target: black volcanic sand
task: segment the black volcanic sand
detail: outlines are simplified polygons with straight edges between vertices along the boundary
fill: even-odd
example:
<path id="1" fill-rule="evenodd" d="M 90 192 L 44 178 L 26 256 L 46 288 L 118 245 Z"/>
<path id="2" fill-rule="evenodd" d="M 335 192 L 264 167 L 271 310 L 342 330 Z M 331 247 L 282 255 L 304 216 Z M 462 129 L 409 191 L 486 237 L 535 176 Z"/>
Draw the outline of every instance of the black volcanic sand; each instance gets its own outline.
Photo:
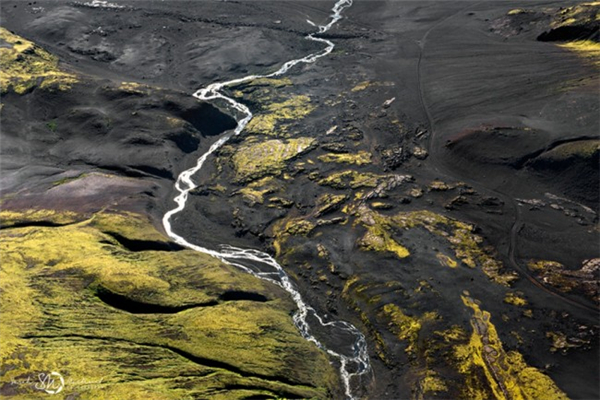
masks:
<path id="1" fill-rule="evenodd" d="M 558 11 L 566 2 L 435 2 L 357 1 L 327 35 L 337 44 L 333 53 L 314 64 L 295 67 L 288 75 L 292 84 L 267 89 L 266 97 L 244 85 L 229 91 L 261 115 L 269 102 L 281 102 L 299 95 L 309 96 L 315 110 L 286 129 L 285 136 L 316 138 L 315 148 L 287 162 L 271 183 L 273 187 L 261 204 L 238 193 L 249 183 L 238 179 L 231 154 L 253 138 L 246 132 L 209 160 L 184 213 L 174 217 L 174 228 L 190 241 L 214 248 L 221 244 L 261 248 L 278 254 L 308 302 L 322 313 L 352 322 L 368 336 L 373 372 L 354 384 L 361 395 L 370 398 L 409 398 L 420 394 L 417 383 L 427 369 L 446 379 L 453 399 L 464 378 L 450 368 L 446 356 L 427 346 L 437 331 L 457 325 L 470 334 L 472 313 L 461 297 L 466 290 L 489 313 L 505 349 L 520 352 L 527 363 L 548 375 L 571 399 L 598 399 L 598 305 L 580 290 L 563 293 L 526 267 L 531 260 L 553 260 L 574 271 L 598 254 L 598 119 L 597 68 L 571 51 L 536 39 L 549 25 L 547 14 L 529 14 L 528 19 L 506 16 L 509 10 L 523 8 Z M 57 54 L 68 68 L 94 78 L 68 92 L 3 96 L 2 135 L 3 207 L 20 209 L 47 202 L 54 208 L 87 207 L 94 202 L 85 196 L 78 202 L 50 189 L 57 180 L 92 172 L 108 172 L 133 179 L 136 183 L 108 186 L 99 196 L 97 209 L 111 195 L 125 208 L 150 213 L 158 227 L 161 215 L 173 205 L 173 180 L 234 123 L 223 106 L 198 103 L 189 94 L 210 82 L 272 71 L 282 62 L 320 49 L 319 45 L 302 38 L 312 30 L 306 19 L 324 23 L 332 2 L 130 2 L 120 10 L 82 7 L 65 2 L 2 2 L 1 25 Z M 344 205 L 359 204 L 358 192 L 366 193 L 374 188 L 318 185 L 318 180 L 345 169 L 380 175 L 399 174 L 407 179 L 378 198 L 364 202 L 383 216 L 425 210 L 475 225 L 474 232 L 483 238 L 481 248 L 504 265 L 502 272 L 519 276 L 510 289 L 494 282 L 479 268 L 442 266 L 436 256 L 453 252 L 448 240 L 425 229 L 390 228 L 390 237 L 410 250 L 410 256 L 401 259 L 390 252 L 361 251 L 357 244 L 366 232 L 358 217 L 339 206 L 317 216 L 317 198 L 326 193 L 349 196 Z M 418 338 L 420 353 L 409 352 L 406 338 L 399 339 L 383 309 L 392 302 L 410 317 L 436 311 L 435 321 L 424 325 Z M 318 160 L 327 153 L 352 154 L 362 150 L 372 153 L 372 162 L 359 166 Z M 293 219 L 311 221 L 341 219 L 306 232 L 280 236 L 281 224 Z M 552 350 L 551 332 L 562 332 L 573 346 Z M 142 93 L 132 93 L 118 86 L 124 80 L 149 85 Z M 528 305 L 521 307 L 504 302 L 506 292 L 519 292 Z M 322 331 L 321 338 L 334 347 L 345 341 Z M 167 116 L 186 122 L 175 129 L 164 122 Z M 428 398 L 448 398 L 448 392 L 428 392 Z M 268 199 L 274 196 L 290 202 L 284 206 Z M 49 132 L 48 122 L 55 121 L 57 128 Z M 424 361 L 429 349 L 435 361 Z M 275 139 L 258 135 L 259 141 Z"/>

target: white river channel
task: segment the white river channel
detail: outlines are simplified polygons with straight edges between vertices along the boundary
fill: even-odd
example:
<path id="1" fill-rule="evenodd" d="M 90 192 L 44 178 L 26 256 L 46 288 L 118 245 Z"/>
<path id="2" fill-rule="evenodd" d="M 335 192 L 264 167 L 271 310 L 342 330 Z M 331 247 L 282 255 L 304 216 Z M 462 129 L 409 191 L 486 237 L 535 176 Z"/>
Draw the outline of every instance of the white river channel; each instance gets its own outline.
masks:
<path id="1" fill-rule="evenodd" d="M 317 314 L 316 310 L 306 303 L 296 287 L 280 264 L 267 253 L 252 249 L 244 249 L 222 244 L 219 250 L 211 250 L 189 242 L 183 237 L 174 232 L 171 225 L 171 218 L 185 209 L 189 192 L 196 187 L 192 179 L 202 168 L 208 157 L 232 137 L 240 134 L 254 116 L 249 108 L 220 92 L 222 88 L 248 82 L 258 78 L 271 78 L 283 75 L 291 68 L 298 64 L 313 63 L 332 52 L 335 46 L 330 40 L 313 36 L 326 32 L 342 18 L 342 12 L 352 5 L 352 0 L 340 0 L 334 5 L 329 21 L 326 25 L 318 25 L 310 21 L 306 21 L 317 28 L 317 32 L 307 35 L 306 39 L 322 43 L 327 46 L 322 50 L 298 59 L 287 61 L 275 72 L 264 75 L 252 75 L 224 82 L 216 82 L 196 91 L 193 96 L 204 101 L 222 100 L 244 117 L 238 120 L 235 130 L 218 139 L 198 160 L 194 167 L 184 171 L 179 175 L 175 185 L 178 195 L 173 199 L 178 206 L 164 214 L 163 223 L 166 232 L 176 243 L 194 250 L 217 258 L 223 262 L 241 269 L 261 279 L 274 283 L 288 292 L 297 306 L 293 319 L 302 336 L 339 361 L 341 376 L 346 396 L 354 400 L 351 378 L 370 372 L 370 365 L 365 337 L 356 327 L 346 321 L 329 321 Z M 326 328 L 340 330 L 354 338 L 354 342 L 346 355 L 342 350 L 334 351 L 326 346 L 314 336 L 307 320 L 310 315 L 312 320 Z M 244 261 L 253 263 L 254 268 L 243 265 Z"/>

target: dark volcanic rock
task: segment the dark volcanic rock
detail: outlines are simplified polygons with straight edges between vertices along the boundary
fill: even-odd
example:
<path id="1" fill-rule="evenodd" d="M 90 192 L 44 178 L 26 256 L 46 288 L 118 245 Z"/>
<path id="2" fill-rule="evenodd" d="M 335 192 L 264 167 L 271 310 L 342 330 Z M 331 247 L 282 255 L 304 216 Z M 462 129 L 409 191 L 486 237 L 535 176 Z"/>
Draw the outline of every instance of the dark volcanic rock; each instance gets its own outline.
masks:
<path id="1" fill-rule="evenodd" d="M 440 2 L 356 1 L 326 36 L 335 42 L 335 51 L 313 64 L 295 65 L 285 76 L 250 81 L 222 91 L 251 108 L 255 118 L 246 130 L 208 157 L 202 169 L 191 178 L 194 184 L 184 211 L 171 218 L 174 232 L 210 250 L 229 245 L 267 251 L 281 263 L 305 301 L 327 320 L 349 321 L 365 335 L 371 364 L 369 373 L 350 379 L 355 398 L 512 398 L 535 399 L 598 398 L 598 268 L 598 133 L 597 56 L 570 41 L 586 38 L 585 46 L 595 46 L 598 3 L 549 2 Z M 345 398 L 336 370 L 340 362 L 301 337 L 293 323 L 294 302 L 278 287 L 210 257 L 177 246 L 161 232 L 163 212 L 174 207 L 174 179 L 236 124 L 236 114 L 222 101 L 200 102 L 190 94 L 210 83 L 274 71 L 282 62 L 321 50 L 323 44 L 302 38 L 316 24 L 327 23 L 333 2 L 143 1 L 2 1 L 0 24 L 39 44 L 13 55 L 16 43 L 3 40 L 1 182 L 2 263 L 1 290 L 3 345 L 0 374 L 7 381 L 49 369 L 76 380 L 83 373 L 107 383 L 69 396 L 100 397 Z M 348 355 L 356 350 L 348 333 L 308 317 L 312 332 L 323 343 Z M 2 394 L 37 395 L 4 382 Z M 47 51 L 44 68 L 27 65 Z M 257 268 L 255 261 L 244 260 L 244 267 Z"/>

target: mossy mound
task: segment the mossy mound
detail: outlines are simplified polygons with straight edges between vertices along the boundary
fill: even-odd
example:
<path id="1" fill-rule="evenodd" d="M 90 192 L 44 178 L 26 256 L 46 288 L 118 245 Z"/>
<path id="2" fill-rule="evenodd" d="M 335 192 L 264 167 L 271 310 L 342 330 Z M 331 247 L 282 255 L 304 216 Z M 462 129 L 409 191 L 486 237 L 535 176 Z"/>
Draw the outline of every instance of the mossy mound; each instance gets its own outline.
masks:
<path id="1" fill-rule="evenodd" d="M 338 210 L 345 201 L 349 199 L 347 195 L 338 195 L 330 193 L 325 193 L 318 198 L 316 204 L 317 208 L 315 214 L 316 218 L 322 216 Z"/>
<path id="2" fill-rule="evenodd" d="M 74 75 L 60 70 L 58 66 L 58 58 L 31 42 L 10 32 L 6 28 L 0 27 L 0 62 L 2 66 L 0 73 L 0 91 L 5 93 L 12 89 L 15 93 L 22 94 L 39 84 L 40 88 L 47 88 L 63 90 L 69 89 L 78 80 Z"/>
<path id="3" fill-rule="evenodd" d="M 360 151 L 356 153 L 329 153 L 322 155 L 318 157 L 319 161 L 326 162 L 344 163 L 346 164 L 365 165 L 371 163 L 372 154 L 366 151 Z"/>
<path id="4" fill-rule="evenodd" d="M 121 82 L 118 88 L 123 91 L 130 94 L 139 94 L 143 95 L 148 93 L 151 87 L 135 82 Z M 175 127 L 181 126 L 182 120 L 170 119 L 169 122 Z"/>
<path id="5" fill-rule="evenodd" d="M 271 194 L 281 188 L 272 177 L 266 177 L 259 180 L 252 182 L 245 187 L 239 190 L 238 193 L 242 195 L 245 201 L 251 206 L 257 204 L 263 204 L 265 195 Z"/>
<path id="6" fill-rule="evenodd" d="M 290 98 L 282 102 L 272 102 L 257 114 L 253 118 L 247 126 L 247 131 L 251 133 L 256 133 L 271 136 L 284 136 L 287 131 L 287 127 L 282 125 L 284 123 L 298 120 L 304 117 L 314 110 L 315 106 L 310 103 L 310 97 L 303 95 L 298 95 Z"/>
<path id="7" fill-rule="evenodd" d="M 560 7 L 557 12 L 551 14 L 552 21 L 550 25 L 551 29 L 539 35 L 537 40 L 544 41 L 575 41 L 588 40 L 598 42 L 600 39 L 599 27 L 600 29 L 600 18 L 599 14 L 600 8 L 600 2 L 582 2 L 582 3 L 567 7 Z"/>
<path id="8" fill-rule="evenodd" d="M 293 126 L 316 109 L 316 105 L 312 103 L 309 96 L 296 94 L 286 89 L 292 86 L 292 82 L 288 77 L 283 78 L 258 78 L 246 83 L 232 87 L 232 95 L 249 104 L 255 115 L 244 130 L 248 133 L 264 135 L 274 137 L 289 137 Z"/>
<path id="9" fill-rule="evenodd" d="M 360 316 L 376 346 L 377 355 L 387 364 L 391 365 L 389 359 L 399 359 L 398 349 L 402 350 L 407 360 L 402 379 L 414 388 L 412 398 L 420 400 L 430 398 L 496 400 L 515 399 L 525 400 L 544 399 L 568 399 L 550 377 L 527 363 L 522 354 L 515 350 L 506 350 L 489 313 L 481 309 L 479 303 L 472 299 L 467 292 L 460 296 L 461 301 L 472 313 L 471 318 L 463 324 L 451 325 L 436 311 L 417 311 L 411 307 L 405 308 L 395 303 L 387 303 L 380 294 L 385 291 L 401 291 L 403 283 L 391 281 L 379 284 L 367 283 L 356 275 L 347 280 L 342 295 Z M 415 292 L 415 296 L 424 296 L 423 290 L 428 291 L 426 283 Z M 395 346 L 394 341 L 402 343 L 401 347 Z M 377 310 L 374 318 L 370 310 Z"/>
<path id="10" fill-rule="evenodd" d="M 280 89 L 292 85 L 292 81 L 287 77 L 281 78 L 259 78 L 231 87 L 231 92 L 234 97 L 260 103 L 266 100 L 272 101 L 277 92 L 275 89 Z"/>
<path id="11" fill-rule="evenodd" d="M 484 311 L 466 294 L 463 298 L 465 305 L 473 310 L 473 316 L 471 322 L 473 330 L 469 343 L 465 345 L 459 345 L 455 347 L 454 356 L 457 362 L 458 370 L 467 377 L 468 386 L 464 388 L 463 394 L 464 398 L 479 399 L 545 399 L 567 400 L 567 396 L 560 390 L 552 380 L 537 369 L 528 365 L 521 354 L 515 351 L 505 351 L 503 347 L 495 327 L 491 322 L 491 316 L 489 312 Z"/>
<path id="12" fill-rule="evenodd" d="M 130 245 L 137 242 L 168 242 L 145 218 L 135 214 L 104 212 L 79 222 L 57 227 L 23 226 L 3 230 L 0 241 L 3 258 L 0 274 L 2 325 L 1 374 L 3 383 L 0 390 L 17 398 L 28 399 L 41 393 L 35 386 L 22 383 L 29 378 L 37 382 L 39 374 L 56 371 L 64 377 L 65 384 L 59 398 L 101 399 L 148 399 L 281 397 L 330 398 L 339 385 L 336 372 L 322 352 L 299 335 L 290 316 L 295 307 L 285 294 L 269 284 L 221 263 L 217 260 L 190 250 L 139 250 Z"/>
<path id="13" fill-rule="evenodd" d="M 18 211 L 4 210 L 0 211 L 0 226 L 3 228 L 7 228 L 15 226 L 28 225 L 34 224 L 51 226 L 58 225 L 64 225 L 80 221 L 86 217 L 77 213 L 67 211 L 59 212 L 54 210 L 40 209 L 31 209 L 24 211 Z M 61 182 L 56 185 L 63 183 Z"/>
<path id="14" fill-rule="evenodd" d="M 367 233 L 357 244 L 365 250 L 384 251 L 394 252 L 400 259 L 409 256 L 410 252 L 393 238 L 394 230 L 406 230 L 422 227 L 434 235 L 445 238 L 457 259 L 470 268 L 481 267 L 483 272 L 492 280 L 508 287 L 517 277 L 514 273 L 504 272 L 502 263 L 495 258 L 484 249 L 482 237 L 474 233 L 476 226 L 426 210 L 399 213 L 389 216 L 378 213 L 365 205 L 363 205 L 351 211 L 358 219 L 358 222 L 367 228 Z M 446 258 L 449 256 L 442 256 L 442 261 L 450 266 L 455 265 L 456 261 Z"/>
<path id="15" fill-rule="evenodd" d="M 523 294 L 521 293 L 508 292 L 505 297 L 504 300 L 505 303 L 510 304 L 521 307 L 525 306 L 528 304 L 526 299 L 524 297 L 523 299 Z"/>
<path id="16" fill-rule="evenodd" d="M 382 176 L 370 173 L 365 173 L 352 170 L 347 170 L 345 171 L 335 172 L 328 176 L 317 181 L 319 185 L 331 187 L 335 189 L 343 189 L 350 188 L 355 189 L 363 187 L 376 187 Z"/>
<path id="17" fill-rule="evenodd" d="M 553 162 L 557 163 L 570 164 L 573 162 L 580 160 L 598 160 L 600 153 L 600 140 L 582 140 L 580 141 L 575 141 L 559 145 L 544 153 L 538 157 L 538 162 L 541 163 L 545 160 L 549 163 Z"/>
<path id="18" fill-rule="evenodd" d="M 363 237 L 359 239 L 357 243 L 358 247 L 365 251 L 388 252 L 395 254 L 399 258 L 407 258 L 410 254 L 409 250 L 401 245 L 393 239 L 391 232 L 393 227 L 387 219 L 380 214 L 373 212 L 365 212 L 361 214 L 360 222 L 368 229 Z"/>
<path id="19" fill-rule="evenodd" d="M 384 305 L 381 315 L 389 321 L 388 327 L 397 337 L 401 341 L 407 341 L 406 353 L 413 353 L 417 351 L 419 331 L 421 330 L 423 324 L 436 318 L 435 312 L 429 312 L 420 317 L 408 316 L 396 305 L 391 303 Z"/>
<path id="20" fill-rule="evenodd" d="M 249 181 L 261 178 L 267 175 L 279 175 L 285 166 L 287 162 L 312 149 L 317 142 L 312 138 L 302 137 L 293 139 L 281 140 L 277 139 L 260 142 L 250 140 L 241 145 L 232 158 L 236 173 L 235 180 L 239 182 Z"/>

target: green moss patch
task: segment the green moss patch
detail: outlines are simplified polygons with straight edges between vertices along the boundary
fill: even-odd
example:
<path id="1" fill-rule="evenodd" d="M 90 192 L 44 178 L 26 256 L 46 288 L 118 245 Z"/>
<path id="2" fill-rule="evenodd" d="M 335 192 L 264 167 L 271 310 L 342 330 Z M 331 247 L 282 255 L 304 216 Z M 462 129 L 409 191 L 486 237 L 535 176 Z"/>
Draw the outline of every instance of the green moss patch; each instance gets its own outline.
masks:
<path id="1" fill-rule="evenodd" d="M 473 268 L 479 266 L 488 277 L 497 283 L 508 286 L 517 278 L 516 273 L 504 272 L 502 263 L 490 254 L 483 246 L 483 238 L 475 233 L 475 226 L 426 210 L 407 212 L 403 212 L 390 216 L 383 215 L 364 205 L 357 207 L 350 207 L 346 210 L 357 217 L 357 221 L 367 229 L 367 233 L 358 242 L 359 247 L 365 250 L 394 252 L 400 259 L 409 255 L 408 250 L 392 238 L 392 232 L 396 229 L 402 229 L 406 230 L 421 227 L 433 234 L 445 239 L 454 252 L 455 257 L 468 267 Z M 456 267 L 456 262 L 446 255 L 437 255 L 439 261 L 451 267 Z"/>
<path id="2" fill-rule="evenodd" d="M 35 86 L 52 89 L 67 90 L 78 80 L 74 75 L 61 71 L 58 65 L 58 58 L 31 42 L 10 32 L 6 28 L 0 27 L 0 63 L 2 67 L 0 71 L 0 90 L 5 93 L 11 90 L 19 94 L 23 94 Z"/>
<path id="3" fill-rule="evenodd" d="M 567 399 L 567 397 L 548 376 L 526 363 L 521 354 L 515 351 L 505 351 L 503 347 L 495 327 L 491 322 L 491 316 L 489 312 L 481 310 L 478 304 L 465 294 L 463 301 L 473 312 L 471 323 L 473 330 L 469 343 L 464 345 L 456 345 L 454 352 L 454 357 L 457 362 L 457 370 L 467 378 L 467 385 L 463 390 L 463 396 L 473 399 L 487 399 L 491 398 L 502 399 L 506 398 L 523 400 L 530 399 Z"/>
<path id="4" fill-rule="evenodd" d="M 596 67 L 600 67 L 600 43 L 590 40 L 581 40 L 560 44 L 559 46 L 566 49 L 574 52 L 588 62 Z"/>
<path id="5" fill-rule="evenodd" d="M 311 104 L 309 97 L 304 95 L 298 95 L 281 102 L 270 102 L 265 108 L 255 115 L 246 128 L 248 132 L 261 134 L 271 136 L 284 136 L 287 131 L 287 127 L 282 125 L 282 123 L 296 121 L 304 117 L 314 110 L 315 106 Z"/>
<path id="6" fill-rule="evenodd" d="M 376 187 L 381 177 L 378 175 L 370 173 L 364 173 L 352 170 L 347 170 L 345 171 L 335 172 L 324 178 L 317 181 L 318 185 L 327 186 L 337 189 L 343 189 L 350 188 L 355 189 L 363 187 Z"/>
<path id="7" fill-rule="evenodd" d="M 434 312 L 429 312 L 420 317 L 407 316 L 396 304 L 385 304 L 382 310 L 381 315 L 389 321 L 388 327 L 397 337 L 401 341 L 407 342 L 406 353 L 413 353 L 417 351 L 419 334 L 423 324 L 433 320 L 437 317 Z"/>
<path id="8" fill-rule="evenodd" d="M 86 399 L 143 398 L 169 399 L 192 398 L 241 398 L 252 396 L 330 398 L 339 384 L 336 372 L 323 353 L 300 336 L 290 316 L 295 307 L 285 294 L 267 283 L 221 263 L 215 259 L 190 250 L 166 251 L 130 251 L 115 239 L 115 233 L 130 240 L 168 240 L 154 228 L 148 219 L 137 214 L 119 213 L 99 213 L 88 219 L 78 218 L 80 222 L 58 227 L 29 226 L 2 230 L 0 237 L 0 247 L 3 257 L 0 273 L 0 309 L 3 346 L 0 352 L 0 378 L 5 388 L 12 380 L 37 379 L 38 374 L 56 371 L 62 374 L 66 383 L 61 395 Z M 11 385 L 16 398 L 31 398 L 41 393 L 32 385 Z M 261 300 L 224 300 L 228 292 L 256 293 Z M 110 302 L 102 296 L 102 292 L 115 294 Z M 78 384 L 82 379 L 95 384 L 91 385 Z M 126 303 L 137 304 L 135 313 Z"/>
<path id="9" fill-rule="evenodd" d="M 319 156 L 318 159 L 323 162 L 330 162 L 360 165 L 370 164 L 371 162 L 372 154 L 366 151 L 360 151 L 357 153 L 329 153 Z"/>
<path id="10" fill-rule="evenodd" d="M 304 137 L 284 140 L 276 139 L 261 142 L 253 141 L 248 141 L 240 146 L 232 158 L 236 174 L 235 179 L 239 182 L 254 180 L 269 175 L 279 175 L 285 166 L 287 162 L 312 149 L 317 142 L 311 138 Z"/>
<path id="11" fill-rule="evenodd" d="M 600 140 L 583 140 L 562 144 L 548 151 L 541 154 L 533 163 L 540 162 L 557 163 L 572 162 L 578 160 L 589 160 L 600 153 Z M 598 46 L 599 56 L 600 61 L 600 43 Z"/>
<path id="12" fill-rule="evenodd" d="M 31 224 L 36 223 L 42 223 L 61 225 L 69 224 L 86 219 L 88 217 L 76 213 L 67 211 L 59 212 L 54 210 L 42 209 L 31 209 L 24 211 L 18 211 L 4 210 L 0 211 L 0 226 L 5 228 L 17 225 Z"/>
<path id="13" fill-rule="evenodd" d="M 252 182 L 245 187 L 239 190 L 238 193 L 242 195 L 245 201 L 251 206 L 255 204 L 263 204 L 265 195 L 271 194 L 280 189 L 280 187 L 275 180 L 271 177 L 266 177 L 256 181 Z"/>
<path id="14" fill-rule="evenodd" d="M 317 209 L 315 213 L 315 218 L 335 211 L 339 209 L 342 204 L 348 199 L 348 195 L 338 195 L 330 193 L 327 193 L 320 196 L 317 200 Z"/>

